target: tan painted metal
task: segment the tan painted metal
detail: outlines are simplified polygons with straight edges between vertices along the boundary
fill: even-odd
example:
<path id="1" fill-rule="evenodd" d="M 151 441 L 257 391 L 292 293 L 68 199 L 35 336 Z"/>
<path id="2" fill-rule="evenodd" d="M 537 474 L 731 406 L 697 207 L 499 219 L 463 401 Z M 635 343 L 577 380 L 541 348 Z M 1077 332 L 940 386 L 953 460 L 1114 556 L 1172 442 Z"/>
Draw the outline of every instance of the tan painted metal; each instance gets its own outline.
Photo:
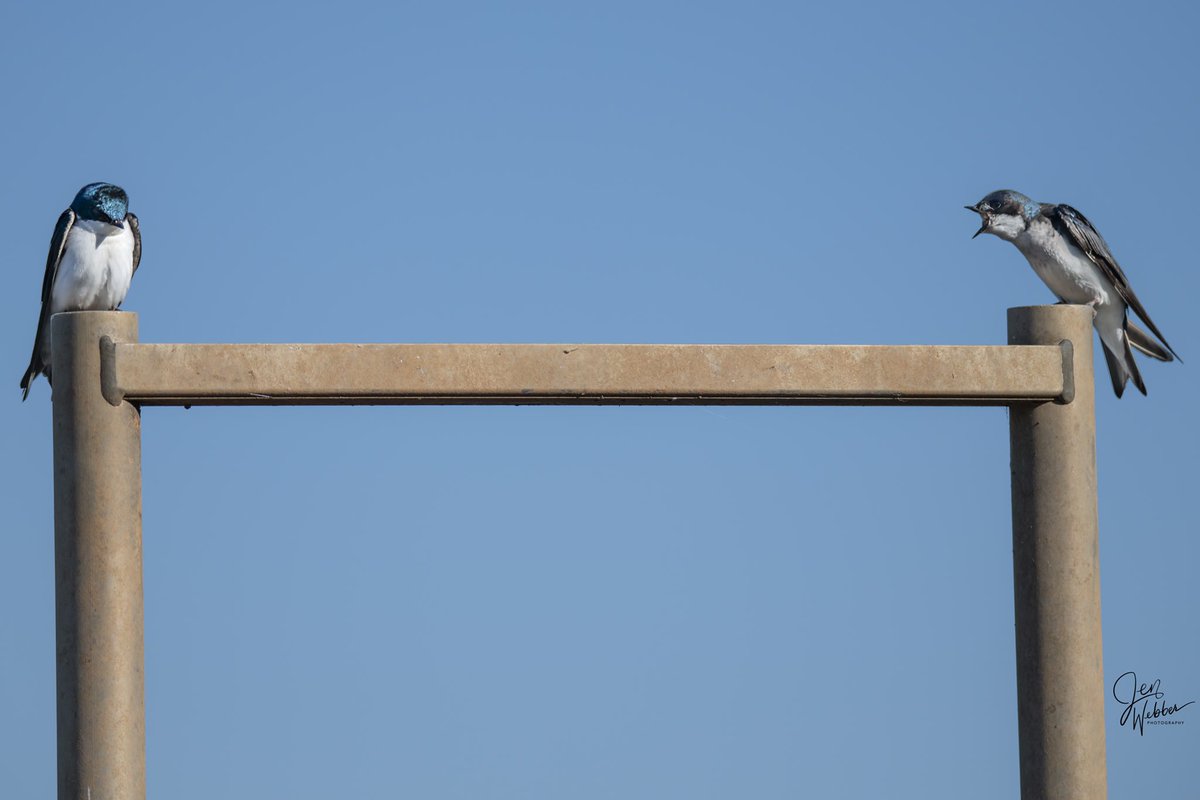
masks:
<path id="1" fill-rule="evenodd" d="M 140 412 L 129 402 L 114 406 L 105 401 L 100 388 L 100 340 L 137 341 L 137 316 L 129 313 L 79 312 L 52 317 L 56 612 L 57 627 L 58 798 L 113 798 L 141 800 L 145 795 Z"/>
<path id="2" fill-rule="evenodd" d="M 1056 345 L 1038 347 L 972 346 L 644 345 L 451 344 L 114 344 L 104 347 L 104 392 L 111 402 L 126 400 L 143 405 L 406 404 L 805 404 L 1002 405 L 1024 401 L 1063 400 L 1069 393 L 1069 354 Z"/>
<path id="3" fill-rule="evenodd" d="M 1017 675 L 1022 799 L 1029 800 L 1105 799 L 1107 793 L 1098 541 L 1092 326 L 1091 309 L 1075 306 L 1042 306 L 1009 309 L 1009 341 L 1013 344 L 1048 344 L 1069 338 L 1075 346 L 1075 397 L 1069 405 L 1014 406 L 1010 413 Z"/>
<path id="4" fill-rule="evenodd" d="M 137 344 L 136 315 L 111 312 L 56 314 L 53 324 L 56 566 L 58 622 L 59 798 L 145 797 L 140 489 L 140 405 L 249 404 L 767 404 L 1010 405 L 1021 778 L 1023 798 L 1103 798 L 1106 793 L 1097 542 L 1094 404 L 1090 310 L 1056 305 L 1009 310 L 1010 346 L 985 347 L 733 345 L 241 345 Z"/>

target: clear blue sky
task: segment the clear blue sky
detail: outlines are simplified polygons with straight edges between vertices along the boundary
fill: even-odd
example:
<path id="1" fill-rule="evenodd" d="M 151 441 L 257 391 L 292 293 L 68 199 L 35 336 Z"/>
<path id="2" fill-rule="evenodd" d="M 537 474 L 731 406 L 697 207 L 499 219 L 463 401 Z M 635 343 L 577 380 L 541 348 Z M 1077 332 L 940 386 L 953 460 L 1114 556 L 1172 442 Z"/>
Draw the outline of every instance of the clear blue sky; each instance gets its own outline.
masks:
<path id="1" fill-rule="evenodd" d="M 1097 392 L 1105 671 L 1161 678 L 1170 699 L 1200 699 L 1195 491 L 1200 347 L 1195 325 L 1198 104 L 1194 4 L 588 4 L 209 4 L 11 4 L 2 30 L 5 268 L 0 337 L 9 400 L 0 422 L 5 530 L 0 550 L 0 773 L 11 798 L 51 798 L 55 779 L 51 440 L 47 384 L 21 405 L 17 385 L 31 346 L 47 245 L 56 217 L 83 183 L 103 179 L 124 185 L 142 222 L 146 253 L 125 308 L 139 312 L 143 341 L 1003 343 L 1006 307 L 1053 301 L 1014 248 L 993 238 L 969 239 L 979 223 L 961 207 L 1002 186 L 1081 208 L 1104 233 L 1147 306 L 1188 365 L 1143 363 L 1150 398 Z M 693 798 L 1014 798 L 1018 787 L 1007 434 L 1003 410 L 518 408 L 148 409 L 143 418 L 148 783 L 152 797 Z M 1110 795 L 1194 796 L 1200 704 L 1176 728 L 1133 735 L 1108 701 Z"/>

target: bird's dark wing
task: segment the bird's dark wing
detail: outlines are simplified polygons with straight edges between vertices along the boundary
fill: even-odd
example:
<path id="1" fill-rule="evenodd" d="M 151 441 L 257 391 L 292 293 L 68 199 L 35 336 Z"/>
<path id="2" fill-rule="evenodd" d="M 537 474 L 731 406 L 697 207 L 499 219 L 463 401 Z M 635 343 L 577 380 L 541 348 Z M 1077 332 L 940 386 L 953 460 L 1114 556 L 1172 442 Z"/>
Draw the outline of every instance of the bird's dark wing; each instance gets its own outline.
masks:
<path id="1" fill-rule="evenodd" d="M 41 297 L 43 304 L 47 310 L 55 278 L 63 253 L 68 235 L 76 219 L 75 212 L 68 208 L 60 216 L 56 224 L 48 252 Z"/>
<path id="2" fill-rule="evenodd" d="M 1109 249 L 1105 241 L 1092 224 L 1082 213 L 1064 203 L 1050 207 L 1047 211 L 1055 227 L 1068 238 L 1097 265 L 1129 307 L 1145 322 L 1148 327 L 1174 356 L 1179 357 L 1151 319 L 1130 285 L 1126 276 Z"/>
<path id="3" fill-rule="evenodd" d="M 30 365 L 22 378 L 20 386 L 24 392 L 23 399 L 27 397 L 30 383 L 37 374 L 46 371 L 47 366 L 41 362 L 41 343 L 50 319 L 52 293 L 55 280 L 68 236 L 76 218 L 75 212 L 68 208 L 59 217 L 49 246 L 41 296 L 42 303 Z"/>
<path id="4" fill-rule="evenodd" d="M 142 244 L 140 229 L 140 224 L 137 216 L 132 213 L 127 213 L 126 218 L 129 224 L 134 237 L 134 245 L 132 265 L 132 273 L 135 275 L 141 260 Z"/>

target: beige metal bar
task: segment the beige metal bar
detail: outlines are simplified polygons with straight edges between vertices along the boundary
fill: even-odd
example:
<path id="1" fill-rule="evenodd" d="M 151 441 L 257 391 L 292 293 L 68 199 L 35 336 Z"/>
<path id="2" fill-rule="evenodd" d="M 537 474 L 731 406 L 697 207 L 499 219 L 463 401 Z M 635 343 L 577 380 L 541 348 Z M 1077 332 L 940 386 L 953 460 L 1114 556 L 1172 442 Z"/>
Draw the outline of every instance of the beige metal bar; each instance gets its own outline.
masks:
<path id="1" fill-rule="evenodd" d="M 1072 403 L 1014 407 L 1010 413 L 1017 676 L 1021 790 L 1023 800 L 1102 800 L 1107 796 L 1099 572 L 1092 329 L 1091 309 L 1077 306 L 1042 306 L 1009 309 L 1009 342 L 1015 344 L 1048 344 L 1069 338 L 1075 346 L 1075 395 Z"/>
<path id="2" fill-rule="evenodd" d="M 52 324 L 56 611 L 57 625 L 58 798 L 115 798 L 140 800 L 145 797 L 145 759 L 140 434 L 140 410 L 128 403 L 111 406 L 102 395 L 100 384 L 100 340 L 137 341 L 137 316 L 129 313 L 81 312 L 54 315 Z"/>
<path id="3" fill-rule="evenodd" d="M 1070 399 L 1070 346 L 822 346 L 794 345 L 333 344 L 105 344 L 103 360 L 103 391 L 110 401 L 144 405 L 425 404 L 770 404 L 991 405 Z"/>
<path id="4" fill-rule="evenodd" d="M 111 312 L 60 313 L 53 321 L 56 576 L 58 624 L 59 796 L 145 798 L 140 488 L 140 405 L 425 403 L 500 404 L 768 404 L 1011 405 L 1012 490 L 1021 774 L 1023 798 L 1103 798 L 1106 792 L 1097 541 L 1094 402 L 1090 309 L 1057 306 L 1010 309 L 1008 347 L 724 345 L 137 345 L 136 315 Z"/>

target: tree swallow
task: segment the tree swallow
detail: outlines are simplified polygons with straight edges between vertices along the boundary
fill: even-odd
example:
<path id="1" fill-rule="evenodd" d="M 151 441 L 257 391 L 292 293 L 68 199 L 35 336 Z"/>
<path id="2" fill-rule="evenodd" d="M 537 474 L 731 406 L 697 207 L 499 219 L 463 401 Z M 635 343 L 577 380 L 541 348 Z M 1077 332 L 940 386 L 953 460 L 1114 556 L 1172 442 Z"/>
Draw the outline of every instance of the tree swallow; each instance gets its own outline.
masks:
<path id="1" fill-rule="evenodd" d="M 141 238 L 138 218 L 128 211 L 128 196 L 122 188 L 108 183 L 92 183 L 81 188 L 69 207 L 59 217 L 50 243 L 41 295 L 42 303 L 31 361 L 20 383 L 24 400 L 28 395 L 31 383 L 40 372 L 51 381 L 50 317 L 59 312 L 89 310 L 116 310 L 124 300 L 141 258 Z"/>
<path id="2" fill-rule="evenodd" d="M 1101 235 L 1084 215 L 1068 205 L 1040 203 L 1012 190 L 997 190 L 974 205 L 964 207 L 981 215 L 982 225 L 975 235 L 989 233 L 1014 244 L 1026 258 L 1035 272 L 1062 302 L 1091 306 L 1116 396 L 1121 397 L 1129 378 L 1144 396 L 1146 389 L 1133 355 L 1133 349 L 1167 363 L 1178 357 L 1147 313 Z M 1147 325 L 1154 337 L 1127 319 L 1127 309 L 1132 309 Z"/>

